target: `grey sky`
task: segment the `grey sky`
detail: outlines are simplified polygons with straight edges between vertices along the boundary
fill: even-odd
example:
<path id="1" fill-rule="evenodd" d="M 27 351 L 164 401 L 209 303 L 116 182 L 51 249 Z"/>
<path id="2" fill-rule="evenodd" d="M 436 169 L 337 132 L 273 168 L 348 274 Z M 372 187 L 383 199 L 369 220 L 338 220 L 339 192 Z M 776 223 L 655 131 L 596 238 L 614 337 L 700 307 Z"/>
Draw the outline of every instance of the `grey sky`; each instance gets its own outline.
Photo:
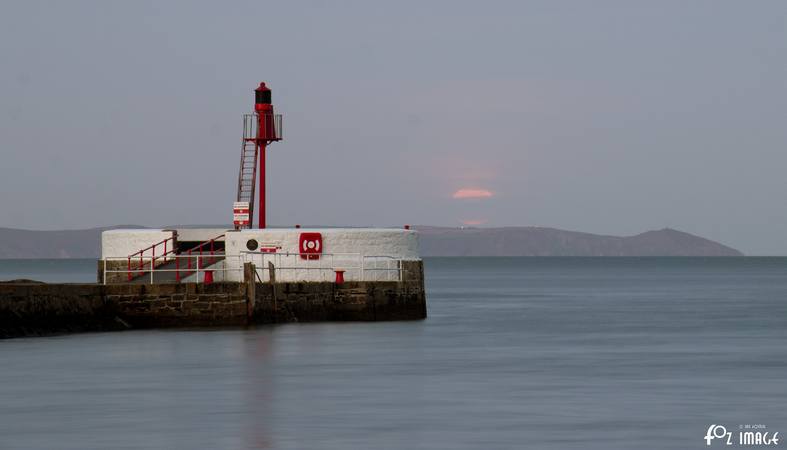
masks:
<path id="1" fill-rule="evenodd" d="M 269 156 L 269 223 L 276 225 L 305 224 L 400 225 L 405 223 L 460 226 L 461 221 L 485 221 L 485 226 L 536 225 L 624 236 L 667 226 L 715 239 L 751 254 L 787 254 L 787 176 L 787 1 L 713 1 L 371 2 L 68 2 L 4 1 L 0 11 L 0 226 L 42 229 L 76 228 L 115 224 L 229 223 L 240 153 L 241 114 L 251 110 L 254 86 L 264 79 L 272 87 L 275 108 L 284 115 L 285 141 L 271 145 Z M 452 199 L 460 188 L 487 189 L 495 195 L 481 200 Z"/>

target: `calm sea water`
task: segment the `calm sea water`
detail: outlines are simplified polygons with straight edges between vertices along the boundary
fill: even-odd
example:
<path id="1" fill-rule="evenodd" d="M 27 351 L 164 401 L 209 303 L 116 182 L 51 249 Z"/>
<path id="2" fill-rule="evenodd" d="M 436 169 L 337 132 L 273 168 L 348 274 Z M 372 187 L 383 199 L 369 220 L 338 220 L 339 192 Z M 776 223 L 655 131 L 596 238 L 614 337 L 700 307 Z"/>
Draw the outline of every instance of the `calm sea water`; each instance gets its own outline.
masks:
<path id="1" fill-rule="evenodd" d="M 760 424 L 787 434 L 787 258 L 619 258 L 476 258 L 426 260 L 429 318 L 418 322 L 290 324 L 245 330 L 137 331 L 0 340 L 0 449 L 253 448 L 288 449 L 630 449 L 707 448 L 703 438 L 710 424 L 722 424 L 736 433 L 739 425 Z M 52 281 L 93 281 L 96 262 L 90 261 L 0 261 L 0 279 L 24 277 Z"/>

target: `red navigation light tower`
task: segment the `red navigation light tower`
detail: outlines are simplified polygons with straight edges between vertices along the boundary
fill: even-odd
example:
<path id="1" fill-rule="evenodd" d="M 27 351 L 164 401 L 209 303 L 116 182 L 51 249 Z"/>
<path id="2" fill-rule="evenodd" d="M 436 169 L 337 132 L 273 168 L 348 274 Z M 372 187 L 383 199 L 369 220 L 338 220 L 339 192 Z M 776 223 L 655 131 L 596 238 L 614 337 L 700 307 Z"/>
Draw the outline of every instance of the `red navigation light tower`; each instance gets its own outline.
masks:
<path id="1" fill-rule="evenodd" d="M 254 113 L 243 115 L 243 129 L 242 148 L 237 195 L 237 202 L 248 202 L 248 223 L 236 221 L 235 228 L 252 228 L 253 218 L 257 167 L 259 162 L 259 215 L 258 228 L 266 228 L 266 195 L 265 168 L 266 146 L 271 143 L 282 139 L 282 119 L 280 114 L 274 114 L 271 98 L 271 90 L 262 81 L 255 91 Z"/>

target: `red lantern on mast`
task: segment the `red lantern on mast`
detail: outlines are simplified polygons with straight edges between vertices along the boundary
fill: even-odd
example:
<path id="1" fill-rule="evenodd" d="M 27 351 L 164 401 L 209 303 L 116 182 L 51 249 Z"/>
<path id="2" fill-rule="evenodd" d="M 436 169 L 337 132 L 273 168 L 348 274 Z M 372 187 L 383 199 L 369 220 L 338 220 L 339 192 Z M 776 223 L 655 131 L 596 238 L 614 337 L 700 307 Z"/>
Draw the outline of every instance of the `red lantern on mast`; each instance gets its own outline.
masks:
<path id="1" fill-rule="evenodd" d="M 257 178 L 256 174 L 259 166 L 259 215 L 258 228 L 266 228 L 266 149 L 269 144 L 282 139 L 281 126 L 281 115 L 274 114 L 271 96 L 271 91 L 263 81 L 255 90 L 255 96 L 254 113 L 244 115 L 244 124 L 242 150 L 238 183 L 237 202 L 248 202 L 250 223 L 248 227 L 252 227 L 255 195 Z M 246 227 L 242 225 L 236 225 L 236 229 Z"/>

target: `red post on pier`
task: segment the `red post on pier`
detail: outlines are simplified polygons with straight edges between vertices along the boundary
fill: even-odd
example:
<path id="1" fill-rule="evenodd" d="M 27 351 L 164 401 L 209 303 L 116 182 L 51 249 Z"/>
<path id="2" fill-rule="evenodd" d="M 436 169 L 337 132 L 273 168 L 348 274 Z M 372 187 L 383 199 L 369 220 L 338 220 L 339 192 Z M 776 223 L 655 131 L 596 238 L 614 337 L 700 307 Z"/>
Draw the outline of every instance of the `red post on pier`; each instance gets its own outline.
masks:
<path id="1" fill-rule="evenodd" d="M 260 158 L 259 181 L 259 211 L 258 228 L 262 229 L 266 228 L 266 161 L 266 142 L 262 142 L 258 144 Z"/>
<path id="2" fill-rule="evenodd" d="M 254 109 L 258 120 L 256 141 L 259 159 L 259 215 L 258 228 L 266 228 L 266 147 L 270 143 L 281 139 L 279 127 L 277 125 L 277 120 L 272 103 L 271 90 L 262 81 L 255 91 L 255 105 Z"/>

